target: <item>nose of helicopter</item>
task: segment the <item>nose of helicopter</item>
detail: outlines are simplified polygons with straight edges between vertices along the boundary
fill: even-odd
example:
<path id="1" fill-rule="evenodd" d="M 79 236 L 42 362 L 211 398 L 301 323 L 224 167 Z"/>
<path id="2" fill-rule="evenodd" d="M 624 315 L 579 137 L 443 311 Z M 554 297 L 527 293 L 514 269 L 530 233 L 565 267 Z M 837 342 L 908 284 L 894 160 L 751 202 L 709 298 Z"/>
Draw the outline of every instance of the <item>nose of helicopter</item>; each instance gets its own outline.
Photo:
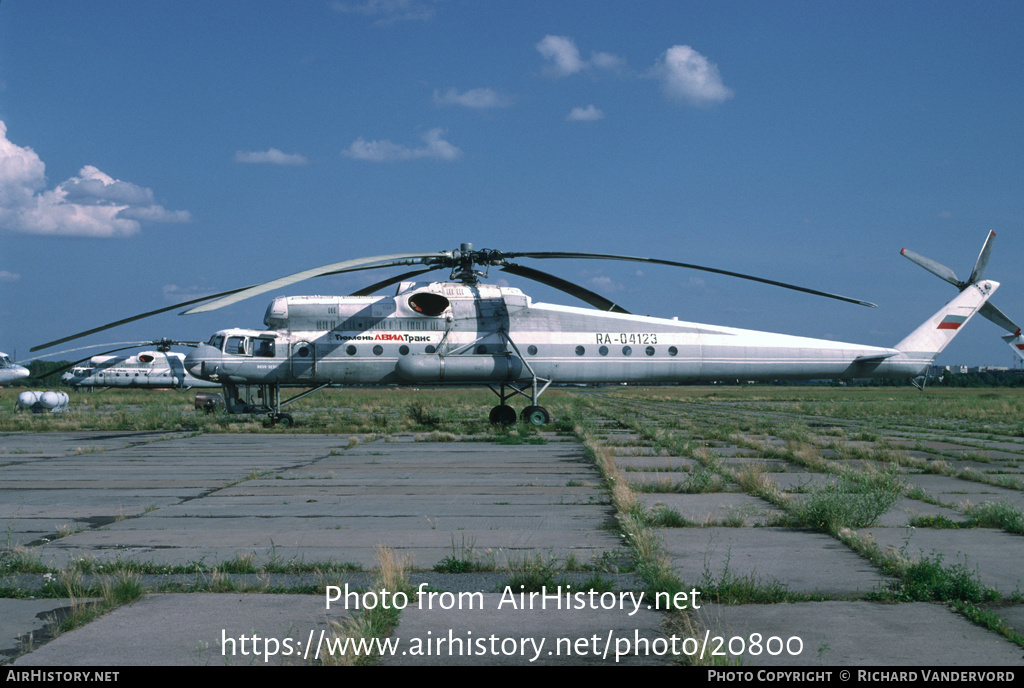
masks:
<path id="1" fill-rule="evenodd" d="M 203 365 L 206 361 L 211 359 L 211 355 L 215 353 L 220 353 L 216 349 L 206 344 L 199 344 L 195 349 L 187 354 L 184 361 L 184 365 L 190 374 L 201 379 L 209 379 L 208 375 Z"/>

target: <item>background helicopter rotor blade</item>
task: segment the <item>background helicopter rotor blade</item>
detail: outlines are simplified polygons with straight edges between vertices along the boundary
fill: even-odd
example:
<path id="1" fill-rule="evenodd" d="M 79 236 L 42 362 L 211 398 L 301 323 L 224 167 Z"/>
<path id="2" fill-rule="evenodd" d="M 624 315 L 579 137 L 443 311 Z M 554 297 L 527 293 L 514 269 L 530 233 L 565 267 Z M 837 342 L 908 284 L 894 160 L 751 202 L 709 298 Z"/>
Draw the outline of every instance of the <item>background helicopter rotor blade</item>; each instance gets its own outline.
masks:
<path id="1" fill-rule="evenodd" d="M 793 290 L 843 301 L 869 307 L 876 307 L 876 304 L 836 294 L 808 288 L 783 282 L 710 267 L 659 259 L 611 254 L 578 253 L 568 252 L 517 252 L 503 254 L 507 257 L 526 257 L 538 259 L 597 259 L 639 262 L 685 268 L 725 275 L 758 282 Z"/>
<path id="2" fill-rule="evenodd" d="M 500 269 L 506 272 L 530 279 L 565 292 L 583 301 L 600 310 L 626 314 L 630 312 L 602 296 L 561 278 L 532 268 L 506 262 Z"/>
<path id="3" fill-rule="evenodd" d="M 417 276 L 425 273 L 434 271 L 441 268 L 431 267 L 408 272 L 383 280 L 352 293 L 350 296 L 367 296 L 381 289 Z"/>
<path id="4" fill-rule="evenodd" d="M 379 268 L 401 265 L 410 265 L 427 262 L 431 259 L 440 259 L 451 258 L 449 253 L 408 253 L 378 256 L 339 262 L 307 270 L 253 286 L 236 290 L 221 298 L 187 310 L 183 314 L 191 314 L 212 311 L 267 292 L 282 288 L 301 281 L 315 277 L 365 269 Z"/>
<path id="5" fill-rule="evenodd" d="M 131 346 L 135 344 L 142 346 L 147 344 L 144 342 L 113 342 L 111 343 L 97 344 L 82 346 L 41 355 L 17 362 L 20 364 L 27 364 L 37 360 L 41 360 L 46 358 L 50 358 L 77 351 L 88 349 L 93 349 L 108 346 L 118 346 L 122 345 Z"/>

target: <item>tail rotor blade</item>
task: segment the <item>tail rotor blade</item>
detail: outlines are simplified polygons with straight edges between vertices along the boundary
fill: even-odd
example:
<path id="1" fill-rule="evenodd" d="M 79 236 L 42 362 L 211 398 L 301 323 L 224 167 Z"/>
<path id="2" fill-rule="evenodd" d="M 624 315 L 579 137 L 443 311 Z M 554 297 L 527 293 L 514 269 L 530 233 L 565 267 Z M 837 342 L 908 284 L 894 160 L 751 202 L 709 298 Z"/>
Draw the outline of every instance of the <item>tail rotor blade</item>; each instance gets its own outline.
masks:
<path id="1" fill-rule="evenodd" d="M 991 230 L 988 235 L 971 274 L 970 278 L 967 280 L 968 284 L 973 284 L 983 279 L 984 273 L 988 264 L 992 247 L 992 242 L 995 236 L 995 232 Z"/>
<path id="2" fill-rule="evenodd" d="M 963 289 L 963 283 L 959 280 L 951 269 L 937 262 L 904 248 L 900 251 L 902 255 L 932 273 L 957 287 L 959 289 Z"/>

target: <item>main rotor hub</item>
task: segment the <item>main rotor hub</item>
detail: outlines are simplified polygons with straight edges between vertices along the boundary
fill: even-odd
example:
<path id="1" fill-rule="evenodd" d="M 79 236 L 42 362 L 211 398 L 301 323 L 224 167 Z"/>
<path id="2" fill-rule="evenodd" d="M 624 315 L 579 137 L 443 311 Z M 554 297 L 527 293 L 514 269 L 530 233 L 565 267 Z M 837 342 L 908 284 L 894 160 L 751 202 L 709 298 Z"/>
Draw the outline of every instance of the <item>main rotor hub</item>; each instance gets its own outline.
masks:
<path id="1" fill-rule="evenodd" d="M 488 268 L 492 265 L 500 264 L 504 261 L 503 254 L 499 251 L 488 249 L 474 250 L 472 243 L 462 243 L 460 248 L 451 252 L 451 258 L 449 264 L 451 268 L 450 280 L 461 282 L 470 286 L 478 284 L 480 278 L 487 279 L 489 270 L 477 270 L 474 266 L 479 265 Z"/>

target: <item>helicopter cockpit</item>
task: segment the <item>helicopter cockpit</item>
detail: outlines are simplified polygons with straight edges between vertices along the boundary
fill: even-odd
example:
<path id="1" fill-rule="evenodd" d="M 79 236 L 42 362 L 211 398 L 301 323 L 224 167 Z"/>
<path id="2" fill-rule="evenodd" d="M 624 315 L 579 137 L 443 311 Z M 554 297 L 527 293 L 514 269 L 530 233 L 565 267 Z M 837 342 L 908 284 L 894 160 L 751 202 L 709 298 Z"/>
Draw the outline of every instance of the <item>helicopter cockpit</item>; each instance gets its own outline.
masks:
<path id="1" fill-rule="evenodd" d="M 274 358 L 276 354 L 276 342 L 272 337 L 226 332 L 218 332 L 211 337 L 206 345 L 229 355 L 252 357 Z"/>

